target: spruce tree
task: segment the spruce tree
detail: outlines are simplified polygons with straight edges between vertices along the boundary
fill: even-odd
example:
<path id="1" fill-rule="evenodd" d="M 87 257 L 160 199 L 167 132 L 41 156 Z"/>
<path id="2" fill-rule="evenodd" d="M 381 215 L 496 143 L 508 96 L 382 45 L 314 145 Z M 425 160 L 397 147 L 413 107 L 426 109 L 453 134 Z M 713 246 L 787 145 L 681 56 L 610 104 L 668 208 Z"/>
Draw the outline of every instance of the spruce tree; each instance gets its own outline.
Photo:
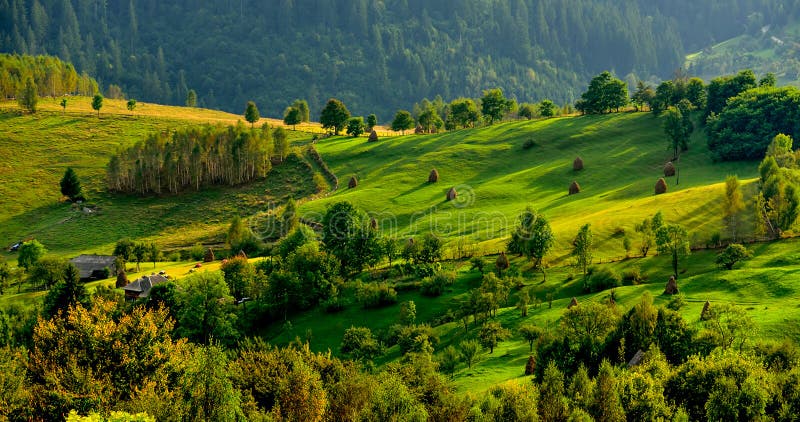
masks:
<path id="1" fill-rule="evenodd" d="M 63 177 L 60 182 L 60 188 L 62 195 L 67 196 L 71 201 L 75 201 L 81 197 L 82 188 L 79 180 L 74 170 L 70 166 L 65 172 Z"/>

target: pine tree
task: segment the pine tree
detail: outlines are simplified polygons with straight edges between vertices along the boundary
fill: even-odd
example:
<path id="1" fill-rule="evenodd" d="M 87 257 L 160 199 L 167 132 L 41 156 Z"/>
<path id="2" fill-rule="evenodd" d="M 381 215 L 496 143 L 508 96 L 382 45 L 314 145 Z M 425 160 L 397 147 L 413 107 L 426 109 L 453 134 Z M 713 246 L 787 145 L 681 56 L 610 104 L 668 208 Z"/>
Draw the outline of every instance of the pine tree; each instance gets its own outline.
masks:
<path id="1" fill-rule="evenodd" d="M 81 197 L 82 188 L 79 180 L 77 175 L 71 167 L 68 167 L 65 172 L 63 177 L 60 183 L 60 187 L 62 195 L 67 196 L 71 201 L 75 201 Z"/>

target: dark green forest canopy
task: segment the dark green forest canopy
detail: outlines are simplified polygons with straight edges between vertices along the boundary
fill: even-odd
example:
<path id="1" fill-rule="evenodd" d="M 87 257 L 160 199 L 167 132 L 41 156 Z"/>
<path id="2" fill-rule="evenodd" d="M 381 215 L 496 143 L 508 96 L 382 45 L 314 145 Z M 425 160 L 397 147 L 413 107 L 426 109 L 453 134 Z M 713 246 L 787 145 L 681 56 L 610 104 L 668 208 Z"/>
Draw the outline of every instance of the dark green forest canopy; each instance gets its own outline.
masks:
<path id="1" fill-rule="evenodd" d="M 252 0 L 205 2 L 194 0 L 101 2 L 85 0 L 0 0 L 0 51 L 56 55 L 75 64 L 78 71 L 96 76 L 104 88 L 115 83 L 130 97 L 149 102 L 184 104 L 190 89 L 197 91 L 199 105 L 238 113 L 249 99 L 261 105 L 263 115 L 278 116 L 295 98 L 306 98 L 315 116 L 329 96 L 341 99 L 357 116 L 376 112 L 385 123 L 396 110 L 425 97 L 477 97 L 483 89 L 502 86 L 507 96 L 523 101 L 538 101 L 547 97 L 558 103 L 574 101 L 593 75 L 610 68 L 620 78 L 633 74 L 644 79 L 653 76 L 667 79 L 683 62 L 683 54 L 763 25 L 788 23 L 797 15 L 798 1 L 765 0 L 657 1 L 635 0 L 622 6 L 613 1 L 449 0 L 430 2 L 419 0 L 309 0 L 256 2 Z"/>

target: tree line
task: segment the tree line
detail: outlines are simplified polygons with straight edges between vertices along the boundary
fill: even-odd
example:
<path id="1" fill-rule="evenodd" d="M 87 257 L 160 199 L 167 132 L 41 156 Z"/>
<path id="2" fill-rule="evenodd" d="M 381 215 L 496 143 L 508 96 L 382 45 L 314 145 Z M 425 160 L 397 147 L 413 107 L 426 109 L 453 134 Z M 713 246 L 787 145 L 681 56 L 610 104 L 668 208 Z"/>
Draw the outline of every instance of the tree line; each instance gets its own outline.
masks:
<path id="1" fill-rule="evenodd" d="M 32 81 L 37 95 L 55 97 L 66 95 L 80 95 L 91 96 L 98 91 L 98 83 L 85 72 L 78 73 L 73 65 L 56 57 L 43 55 L 37 56 L 10 54 L 2 53 L 0 57 L 0 97 L 5 99 L 21 97 L 27 81 Z"/>
<path id="2" fill-rule="evenodd" d="M 622 77 L 633 73 L 642 79 L 666 76 L 683 63 L 684 54 L 764 25 L 784 25 L 797 15 L 797 2 L 776 0 L 717 0 L 699 3 L 686 0 L 676 2 L 639 0 L 620 5 L 583 0 L 567 4 L 538 2 L 531 0 L 494 0 L 486 4 L 472 0 L 449 0 L 434 3 L 415 1 L 373 3 L 366 0 L 350 0 L 339 3 L 310 0 L 254 2 L 250 0 L 209 4 L 192 0 L 165 3 L 152 0 L 128 2 L 99 2 L 79 0 L 1 0 L 0 5 L 0 51 L 22 54 L 49 54 L 74 63 L 79 71 L 96 76 L 105 88 L 113 84 L 135 98 L 152 103 L 184 104 L 191 89 L 198 105 L 238 112 L 253 91 L 260 94 L 254 100 L 275 116 L 294 98 L 307 98 L 312 109 L 320 111 L 329 95 L 343 99 L 360 115 L 372 110 L 383 117 L 421 97 L 433 98 L 437 94 L 452 98 L 476 96 L 474 90 L 505 83 L 508 94 L 522 101 L 547 97 L 560 103 L 573 102 L 580 87 L 593 74 L 613 67 Z M 247 28 L 263 28 L 263 36 L 253 37 Z M 197 38 L 202 33 L 202 39 L 193 46 L 183 40 Z M 236 62 L 240 71 L 231 74 L 229 63 Z M 265 66 L 271 69 L 268 75 L 257 70 Z"/>
<path id="3" fill-rule="evenodd" d="M 109 190 L 130 193 L 176 193 L 189 188 L 197 190 L 206 185 L 237 185 L 266 177 L 272 167 L 271 159 L 282 160 L 288 153 L 288 143 L 285 131 L 281 127 L 273 130 L 266 125 L 259 129 L 251 129 L 241 124 L 235 126 L 207 125 L 151 134 L 144 140 L 112 156 L 107 166 L 107 185 Z"/>

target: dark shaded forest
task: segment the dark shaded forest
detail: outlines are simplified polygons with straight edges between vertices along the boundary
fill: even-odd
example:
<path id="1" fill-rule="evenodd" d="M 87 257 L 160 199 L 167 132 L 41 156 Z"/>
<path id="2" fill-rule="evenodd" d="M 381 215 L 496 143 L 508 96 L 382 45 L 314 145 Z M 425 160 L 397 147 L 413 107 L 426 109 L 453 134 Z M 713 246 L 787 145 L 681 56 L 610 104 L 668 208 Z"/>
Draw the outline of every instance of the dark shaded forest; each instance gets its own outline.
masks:
<path id="1" fill-rule="evenodd" d="M 266 115 L 279 116 L 295 98 L 307 98 L 314 116 L 329 97 L 341 98 L 357 116 L 377 112 L 380 122 L 387 122 L 395 110 L 426 97 L 476 97 L 485 88 L 502 86 L 508 95 L 524 102 L 549 98 L 559 103 L 575 101 L 591 76 L 606 69 L 634 84 L 635 79 L 668 78 L 683 62 L 683 53 L 768 24 L 783 25 L 797 14 L 798 2 L 777 0 L 651 1 L 638 0 L 625 2 L 624 7 L 613 1 L 451 0 L 428 2 L 417 0 L 293 0 L 200 2 L 196 0 L 107 2 L 99 0 L 0 0 L 0 51 L 33 54 L 52 54 L 75 64 L 77 70 L 95 76 L 104 89 L 114 83 L 128 96 L 144 101 L 183 105 L 190 88 L 197 92 L 199 105 L 241 113 L 247 100 L 255 100 Z"/>

